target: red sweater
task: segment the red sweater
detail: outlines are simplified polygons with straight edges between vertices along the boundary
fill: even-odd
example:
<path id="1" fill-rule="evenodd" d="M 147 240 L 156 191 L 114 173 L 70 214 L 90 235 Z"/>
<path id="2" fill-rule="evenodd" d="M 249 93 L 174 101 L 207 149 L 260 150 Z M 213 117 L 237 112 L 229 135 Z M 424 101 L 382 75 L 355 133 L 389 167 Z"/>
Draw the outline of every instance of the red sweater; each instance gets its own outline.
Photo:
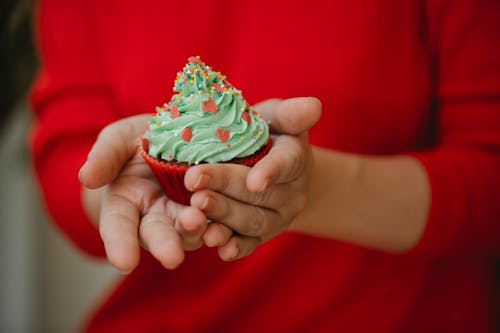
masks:
<path id="1" fill-rule="evenodd" d="M 186 261 L 177 271 L 166 271 L 145 252 L 139 267 L 122 282 L 91 318 L 87 328 L 93 332 L 283 332 L 481 332 L 491 330 L 492 257 L 500 253 L 500 19 L 500 2 L 496 0 L 374 1 L 214 1 L 151 1 L 43 0 L 38 12 L 37 29 L 42 67 L 33 90 L 33 105 L 37 117 L 32 138 L 33 157 L 43 196 L 54 221 L 77 246 L 93 256 L 104 257 L 101 239 L 82 211 L 77 173 L 100 129 L 112 121 L 139 113 L 149 113 L 170 98 L 172 82 L 189 55 L 200 54 L 206 62 L 227 75 L 252 104 L 271 97 L 317 96 L 323 103 L 325 114 L 310 134 L 313 145 L 365 154 L 413 154 L 425 165 L 431 183 L 432 201 L 426 230 L 419 245 L 408 254 L 392 255 L 332 240 L 287 233 L 258 248 L 250 257 L 227 264 L 219 260 L 214 249 L 202 249 L 188 254 Z"/>

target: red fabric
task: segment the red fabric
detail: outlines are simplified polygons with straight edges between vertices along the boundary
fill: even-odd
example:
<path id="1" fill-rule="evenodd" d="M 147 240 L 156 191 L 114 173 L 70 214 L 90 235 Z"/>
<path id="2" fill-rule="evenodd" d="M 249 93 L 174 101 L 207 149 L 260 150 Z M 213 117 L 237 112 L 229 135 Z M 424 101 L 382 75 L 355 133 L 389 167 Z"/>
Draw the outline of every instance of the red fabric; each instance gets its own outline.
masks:
<path id="1" fill-rule="evenodd" d="M 252 104 L 271 97 L 316 96 L 324 103 L 324 116 L 311 133 L 311 143 L 333 149 L 370 154 L 409 154 L 421 161 L 428 173 L 432 189 L 432 205 L 424 237 L 415 249 L 404 255 L 389 255 L 334 241 L 287 233 L 257 249 L 251 257 L 232 263 L 221 263 L 214 250 L 203 249 L 189 254 L 185 263 L 178 271 L 166 271 L 145 253 L 138 269 L 125 279 L 94 315 L 86 328 L 93 332 L 291 331 L 324 332 L 483 332 L 491 330 L 491 256 L 500 253 L 500 43 L 500 2 L 495 0 L 347 1 L 153 1 L 139 4 L 135 1 L 47 0 L 40 5 L 37 27 L 42 69 L 33 91 L 33 103 L 37 118 L 33 134 L 33 157 L 47 206 L 57 224 L 76 245 L 92 255 L 103 256 L 101 241 L 80 207 L 77 172 L 99 130 L 107 123 L 133 114 L 151 112 L 170 97 L 173 79 L 189 55 L 200 54 L 206 62 L 227 75 Z"/>

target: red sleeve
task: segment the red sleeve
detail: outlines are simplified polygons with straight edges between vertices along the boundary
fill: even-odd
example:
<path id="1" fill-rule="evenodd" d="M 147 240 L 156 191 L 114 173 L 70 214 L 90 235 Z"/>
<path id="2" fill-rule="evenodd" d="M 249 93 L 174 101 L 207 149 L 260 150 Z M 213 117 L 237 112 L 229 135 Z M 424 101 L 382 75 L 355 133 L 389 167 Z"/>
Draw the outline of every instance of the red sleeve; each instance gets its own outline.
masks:
<path id="1" fill-rule="evenodd" d="M 431 186 L 431 206 L 426 229 L 420 242 L 413 251 L 438 255 L 461 252 L 488 254 L 500 254 L 500 18 L 500 2 L 496 0 L 444 0 L 440 1 L 428 1 L 428 34 L 436 71 L 437 131 L 437 144 L 434 149 L 416 155 L 427 171 Z"/>
<path id="2" fill-rule="evenodd" d="M 81 205 L 80 194 L 81 188 L 76 175 L 100 129 L 118 118 L 114 111 L 110 92 L 106 80 L 106 74 L 100 66 L 97 47 L 92 38 L 92 25 L 89 21 L 84 1 L 51 0 L 42 2 L 37 12 L 37 40 L 39 45 L 41 69 L 32 90 L 32 104 L 36 117 L 31 139 L 32 155 L 43 198 L 53 220 L 74 243 L 84 251 L 93 256 L 104 256 L 104 249 L 97 230 L 88 220 Z"/>

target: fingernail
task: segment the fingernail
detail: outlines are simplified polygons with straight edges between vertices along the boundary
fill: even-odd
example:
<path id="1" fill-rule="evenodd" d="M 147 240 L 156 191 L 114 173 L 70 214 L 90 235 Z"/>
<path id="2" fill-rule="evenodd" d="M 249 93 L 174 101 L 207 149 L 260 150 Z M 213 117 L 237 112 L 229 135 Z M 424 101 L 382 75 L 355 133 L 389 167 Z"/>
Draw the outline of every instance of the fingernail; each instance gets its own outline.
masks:
<path id="1" fill-rule="evenodd" d="M 210 197 L 206 196 L 203 200 L 203 201 L 200 208 L 201 209 L 203 210 L 207 208 L 209 204 Z"/>
<path id="2" fill-rule="evenodd" d="M 193 186 L 194 189 L 197 189 L 200 185 L 201 184 L 203 175 L 200 175 L 197 179 L 194 185 Z"/>
<path id="3" fill-rule="evenodd" d="M 208 201 L 209 201 L 208 195 L 199 195 L 196 193 L 194 193 L 190 201 L 191 206 L 192 206 L 199 209 L 203 211 L 208 205 Z"/>
<path id="4" fill-rule="evenodd" d="M 206 175 L 203 174 L 199 176 L 192 187 L 192 190 L 196 190 L 200 188 L 208 183 L 209 177 Z"/>
<path id="5" fill-rule="evenodd" d="M 238 253 L 238 248 L 239 247 L 235 246 L 232 251 L 230 251 L 229 259 L 233 259 L 237 257 Z"/>

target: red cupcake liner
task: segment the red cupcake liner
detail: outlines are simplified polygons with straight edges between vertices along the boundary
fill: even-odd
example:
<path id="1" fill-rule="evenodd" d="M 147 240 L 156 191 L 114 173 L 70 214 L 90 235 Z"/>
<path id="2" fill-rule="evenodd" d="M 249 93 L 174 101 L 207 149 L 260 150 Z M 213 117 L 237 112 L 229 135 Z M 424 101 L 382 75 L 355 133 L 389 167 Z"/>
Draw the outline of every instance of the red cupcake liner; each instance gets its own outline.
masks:
<path id="1" fill-rule="evenodd" d="M 193 193 L 184 186 L 184 176 L 191 164 L 172 161 L 171 162 L 154 158 L 148 154 L 149 143 L 146 139 L 141 138 L 138 145 L 141 155 L 152 171 L 166 195 L 169 198 L 181 204 L 186 205 L 190 205 L 190 199 Z M 268 153 L 272 146 L 272 141 L 270 137 L 267 145 L 262 148 L 254 154 L 248 157 L 235 159 L 224 163 L 228 163 L 239 164 L 251 167 L 253 166 Z"/>

